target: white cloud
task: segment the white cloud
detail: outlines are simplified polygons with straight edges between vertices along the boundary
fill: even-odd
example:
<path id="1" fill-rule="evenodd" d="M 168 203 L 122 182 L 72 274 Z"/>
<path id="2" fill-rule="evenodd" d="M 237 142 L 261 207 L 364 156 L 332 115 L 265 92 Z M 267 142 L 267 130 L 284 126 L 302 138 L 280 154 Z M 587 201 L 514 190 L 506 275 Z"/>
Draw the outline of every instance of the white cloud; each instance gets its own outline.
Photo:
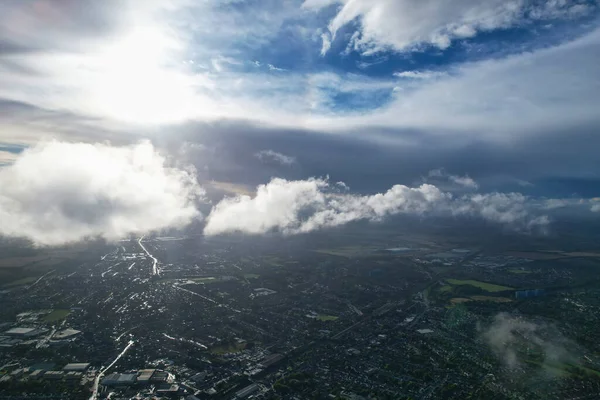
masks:
<path id="1" fill-rule="evenodd" d="M 363 118 L 363 124 L 367 121 L 414 127 L 436 131 L 470 132 L 480 138 L 499 140 L 511 139 L 517 135 L 529 135 L 598 121 L 597 105 L 600 100 L 598 93 L 598 79 L 590 74 L 590 69 L 600 61 L 597 50 L 600 45 L 600 29 L 581 38 L 559 46 L 530 53 L 519 54 L 502 59 L 468 63 L 452 70 L 448 76 L 431 80 L 422 80 L 422 84 L 415 86 L 415 82 L 408 82 L 405 89 L 385 111 Z"/>
<path id="2" fill-rule="evenodd" d="M 13 164 L 0 169 L 0 235 L 27 238 L 39 245 L 58 245 L 97 237 L 114 240 L 168 228 L 182 228 L 200 215 L 193 202 L 203 193 L 192 172 L 169 167 L 165 158 L 159 154 L 148 141 L 126 147 L 113 147 L 102 144 L 69 143 L 52 141 L 39 144 L 24 151 Z"/>
<path id="3" fill-rule="evenodd" d="M 281 153 L 276 152 L 272 150 L 263 150 L 255 154 L 255 157 L 264 162 L 274 162 L 286 166 L 290 166 L 296 163 L 296 158 L 291 156 L 285 155 Z"/>
<path id="4" fill-rule="evenodd" d="M 333 38 L 342 27 L 356 20 L 360 22 L 360 36 L 355 42 L 354 47 L 367 54 L 391 48 L 400 51 L 413 49 L 424 44 L 431 45 L 444 49 L 450 46 L 453 40 L 472 37 L 481 32 L 521 25 L 529 20 L 540 20 L 574 18 L 590 13 L 595 7 L 582 0 L 570 1 L 560 0 L 545 2 L 539 2 L 524 0 L 489 0 L 484 2 L 476 0 L 458 0 L 450 2 L 439 0 L 336 0 L 342 5 L 336 15 L 329 23 L 329 30 Z M 308 0 L 303 4 L 306 9 L 318 9 L 334 2 Z"/>
<path id="5" fill-rule="evenodd" d="M 546 201 L 545 199 L 543 206 L 544 208 L 549 210 L 568 207 L 569 206 L 578 204 L 581 201 L 578 199 L 547 199 Z"/>
<path id="6" fill-rule="evenodd" d="M 532 205 L 529 198 L 519 193 L 496 193 L 476 194 L 465 196 L 455 200 L 450 208 L 452 213 L 457 216 L 465 215 L 469 216 L 480 217 L 485 220 L 501 224 L 512 226 L 518 230 L 530 230 L 536 228 L 543 228 L 549 224 L 549 218 L 545 215 L 536 216 L 531 214 Z"/>
<path id="7" fill-rule="evenodd" d="M 464 187 L 469 188 L 476 189 L 480 186 L 473 179 L 468 176 L 461 177 L 461 176 L 450 175 L 449 178 L 452 182 Z"/>
<path id="8" fill-rule="evenodd" d="M 432 71 L 427 70 L 423 71 L 406 71 L 394 73 L 394 76 L 401 78 L 412 79 L 432 79 L 442 77 L 446 75 L 446 73 L 437 71 Z"/>
<path id="9" fill-rule="evenodd" d="M 506 313 L 501 313 L 496 315 L 493 321 L 482 334 L 483 338 L 500 360 L 504 362 L 507 367 L 511 369 L 522 367 L 522 358 L 520 354 L 522 348 L 534 349 L 540 356 L 540 363 L 550 371 L 552 366 L 558 363 L 577 364 L 577 357 L 573 354 L 577 347 L 573 342 L 565 338 L 557 328 L 544 322 L 535 322 L 527 320 L 520 316 L 513 316 Z"/>
<path id="10" fill-rule="evenodd" d="M 262 234 L 272 231 L 278 231 L 284 234 L 295 234 L 309 232 L 324 228 L 337 226 L 359 220 L 379 221 L 389 216 L 399 214 L 473 216 L 526 231 L 546 226 L 550 222 L 546 216 L 531 215 L 527 197 L 517 193 L 502 194 L 498 193 L 469 195 L 454 199 L 450 193 L 443 192 L 435 186 L 426 184 L 413 188 L 402 185 L 395 185 L 386 192 L 368 196 L 339 193 L 332 189 L 327 180 L 313 178 L 299 181 L 292 181 L 276 178 L 267 184 L 259 186 L 254 197 L 240 196 L 224 199 L 214 207 L 208 217 L 204 233 L 210 235 L 238 232 L 253 234 Z"/>
<path id="11" fill-rule="evenodd" d="M 274 71 L 281 72 L 286 71 L 285 69 L 277 67 L 271 64 L 268 64 L 268 68 L 270 71 Z"/>
<path id="12" fill-rule="evenodd" d="M 321 56 L 324 56 L 330 50 L 331 46 L 331 38 L 330 34 L 326 33 L 323 33 L 321 36 L 322 41 Z"/>
<path id="13" fill-rule="evenodd" d="M 455 184 L 465 188 L 474 189 L 478 189 L 479 187 L 478 183 L 467 175 L 461 176 L 449 174 L 443 169 L 435 169 L 428 172 L 428 177 L 433 178 L 439 178 L 446 179 Z"/>
<path id="14" fill-rule="evenodd" d="M 591 209 L 592 212 L 600 212 L 600 202 L 595 202 L 597 203 L 592 204 Z"/>

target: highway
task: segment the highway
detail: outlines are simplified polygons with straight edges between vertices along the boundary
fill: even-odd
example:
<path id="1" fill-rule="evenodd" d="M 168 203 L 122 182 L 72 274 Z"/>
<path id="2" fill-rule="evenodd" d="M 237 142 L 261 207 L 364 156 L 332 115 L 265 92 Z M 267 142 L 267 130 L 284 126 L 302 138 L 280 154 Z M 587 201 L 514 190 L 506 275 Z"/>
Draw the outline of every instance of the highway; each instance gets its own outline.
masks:
<path id="1" fill-rule="evenodd" d="M 142 243 L 142 241 L 145 236 L 142 236 L 138 241 L 138 243 L 141 248 L 149 257 L 153 259 L 152 274 L 153 275 L 160 275 L 160 271 L 157 266 L 158 262 L 158 261 L 145 247 Z"/>
<path id="2" fill-rule="evenodd" d="M 89 400 L 96 400 L 98 393 L 98 389 L 100 381 L 106 372 L 116 364 L 119 359 L 133 346 L 134 342 L 133 340 L 130 340 L 128 344 L 120 354 L 105 368 L 101 369 L 96 378 L 92 390 L 92 395 Z"/>
<path id="3" fill-rule="evenodd" d="M 173 288 L 186 292 L 190 294 L 201 298 L 212 303 L 217 305 L 217 306 L 226 308 L 237 313 L 241 313 L 241 311 L 231 307 L 231 306 L 221 303 L 218 302 L 212 299 L 192 291 L 181 287 L 177 285 L 173 285 Z"/>

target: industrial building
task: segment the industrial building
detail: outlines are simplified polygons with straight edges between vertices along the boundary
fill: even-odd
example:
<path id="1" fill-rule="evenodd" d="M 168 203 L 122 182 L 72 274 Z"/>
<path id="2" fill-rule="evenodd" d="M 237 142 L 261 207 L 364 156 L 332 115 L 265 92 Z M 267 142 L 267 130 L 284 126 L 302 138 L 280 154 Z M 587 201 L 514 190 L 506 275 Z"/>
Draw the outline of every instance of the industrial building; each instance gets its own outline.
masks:
<path id="1" fill-rule="evenodd" d="M 243 399 L 258 391 L 260 389 L 259 388 L 258 384 L 254 383 L 236 392 L 234 398 L 237 399 Z"/>
<path id="2" fill-rule="evenodd" d="M 46 332 L 46 330 L 37 328 L 15 327 L 3 333 L 3 335 L 19 338 L 29 338 L 38 336 Z"/>
<path id="3" fill-rule="evenodd" d="M 71 363 L 66 365 L 63 369 L 63 371 L 73 371 L 82 372 L 88 369 L 90 365 L 89 363 Z"/>
<path id="4" fill-rule="evenodd" d="M 54 340 L 64 340 L 71 339 L 77 336 L 82 332 L 77 330 L 71 329 L 66 329 L 56 333 L 52 338 Z"/>
<path id="5" fill-rule="evenodd" d="M 137 382 L 140 384 L 144 385 L 149 383 L 152 376 L 156 370 L 154 369 L 147 369 L 143 370 L 140 370 L 138 373 Z"/>
<path id="6" fill-rule="evenodd" d="M 107 386 L 111 386 L 115 387 L 120 386 L 131 386 L 135 384 L 137 378 L 137 374 L 128 374 L 112 373 L 104 378 L 101 383 L 102 385 Z"/>

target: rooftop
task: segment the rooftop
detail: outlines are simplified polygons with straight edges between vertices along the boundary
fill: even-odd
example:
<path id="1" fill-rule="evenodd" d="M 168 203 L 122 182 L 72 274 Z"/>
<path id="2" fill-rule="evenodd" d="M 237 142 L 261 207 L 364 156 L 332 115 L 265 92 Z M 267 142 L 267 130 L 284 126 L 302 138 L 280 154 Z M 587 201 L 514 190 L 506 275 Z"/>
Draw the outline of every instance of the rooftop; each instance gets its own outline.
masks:
<path id="1" fill-rule="evenodd" d="M 69 363 L 71 364 L 67 364 L 63 369 L 65 371 L 82 371 L 86 370 L 89 366 L 91 364 L 87 363 Z"/>

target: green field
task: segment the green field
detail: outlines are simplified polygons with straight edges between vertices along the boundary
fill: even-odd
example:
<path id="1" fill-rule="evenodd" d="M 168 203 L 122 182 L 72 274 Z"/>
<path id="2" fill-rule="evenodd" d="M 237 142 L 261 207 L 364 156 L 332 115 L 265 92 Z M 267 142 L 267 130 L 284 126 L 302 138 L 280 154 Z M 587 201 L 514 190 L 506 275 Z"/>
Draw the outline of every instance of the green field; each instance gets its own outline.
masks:
<path id="1" fill-rule="evenodd" d="M 230 353 L 235 353 L 243 351 L 247 346 L 246 342 L 241 343 L 235 342 L 229 342 L 231 343 L 227 343 L 216 346 L 210 349 L 210 352 L 218 355 Z"/>
<path id="2" fill-rule="evenodd" d="M 367 254 L 373 251 L 374 248 L 362 246 L 347 246 L 343 247 L 328 249 L 322 249 L 314 250 L 316 253 L 335 256 L 347 258 L 351 258 Z"/>
<path id="3" fill-rule="evenodd" d="M 533 272 L 531 271 L 520 269 L 508 269 L 508 272 L 516 274 L 530 274 Z"/>
<path id="4" fill-rule="evenodd" d="M 57 309 L 55 310 L 54 310 L 43 318 L 43 321 L 47 323 L 52 323 L 60 321 L 64 319 L 70 314 L 70 310 L 66 309 Z"/>
<path id="5" fill-rule="evenodd" d="M 471 296 L 471 300 L 472 299 L 476 301 L 486 301 L 490 302 L 503 303 L 512 302 L 511 298 L 503 297 L 482 296 Z"/>
<path id="6" fill-rule="evenodd" d="M 317 320 L 325 322 L 332 321 L 334 321 L 338 319 L 338 317 L 337 316 L 325 315 L 318 315 L 316 318 Z"/>
<path id="7" fill-rule="evenodd" d="M 466 280 L 450 279 L 446 279 L 447 282 L 452 285 L 470 285 L 481 289 L 490 292 L 498 292 L 510 290 L 514 288 L 503 286 L 472 280 Z"/>

